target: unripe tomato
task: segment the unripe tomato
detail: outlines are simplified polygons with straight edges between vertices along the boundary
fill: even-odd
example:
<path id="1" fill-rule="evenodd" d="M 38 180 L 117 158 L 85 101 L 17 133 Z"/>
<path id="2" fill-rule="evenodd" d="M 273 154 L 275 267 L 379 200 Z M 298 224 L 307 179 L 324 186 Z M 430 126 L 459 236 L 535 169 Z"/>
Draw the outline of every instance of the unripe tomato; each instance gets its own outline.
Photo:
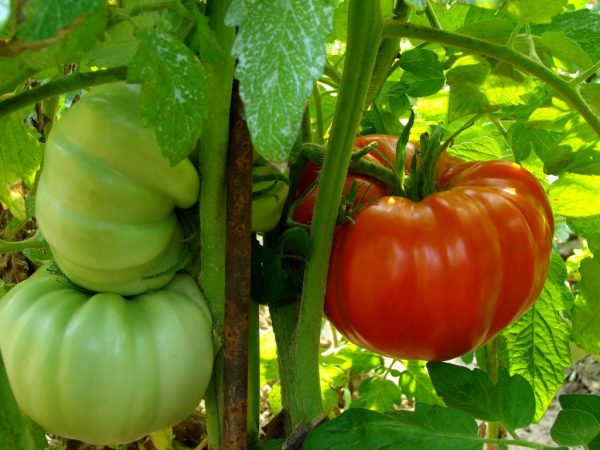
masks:
<path id="1" fill-rule="evenodd" d="M 253 193 L 259 193 L 268 188 L 269 191 L 252 199 L 252 217 L 251 228 L 253 232 L 264 233 L 272 230 L 276 227 L 280 220 L 282 212 L 289 190 L 289 184 L 281 180 L 262 180 L 253 183 Z M 283 172 L 268 161 L 256 154 L 254 159 L 253 176 L 262 177 L 272 175 L 279 175 L 287 177 L 289 170 L 286 168 Z"/>
<path id="2" fill-rule="evenodd" d="M 198 286 L 189 275 L 177 274 L 164 289 L 128 298 L 112 293 L 88 293 L 74 286 L 66 279 L 41 268 L 30 278 L 14 287 L 0 302 L 0 349 L 12 390 L 20 408 L 47 431 L 62 436 L 101 445 L 126 443 L 180 422 L 196 408 L 208 384 L 213 364 L 213 349 L 210 312 Z"/>
<path id="3" fill-rule="evenodd" d="M 417 202 L 398 197 L 385 197 L 361 210 L 352 223 L 341 226 L 335 234 L 329 271 L 325 307 L 327 317 L 343 335 L 355 343 L 377 353 L 398 358 L 432 360 L 444 360 L 459 356 L 475 349 L 493 337 L 530 307 L 540 294 L 548 271 L 554 225 L 552 213 L 544 191 L 534 176 L 516 164 L 493 161 L 468 163 L 453 166 L 437 181 L 444 189 Z"/>
<path id="4" fill-rule="evenodd" d="M 71 280 L 87 289 L 131 295 L 164 286 L 174 274 L 172 270 L 183 258 L 183 235 L 174 212 L 175 207 L 188 208 L 197 201 L 199 190 L 199 176 L 188 159 L 172 167 L 162 154 L 153 128 L 142 125 L 139 104 L 139 86 L 118 83 L 96 88 L 66 112 L 51 132 L 46 145 L 45 157 L 36 197 L 36 217 L 41 231 L 48 243 L 60 268 Z"/>

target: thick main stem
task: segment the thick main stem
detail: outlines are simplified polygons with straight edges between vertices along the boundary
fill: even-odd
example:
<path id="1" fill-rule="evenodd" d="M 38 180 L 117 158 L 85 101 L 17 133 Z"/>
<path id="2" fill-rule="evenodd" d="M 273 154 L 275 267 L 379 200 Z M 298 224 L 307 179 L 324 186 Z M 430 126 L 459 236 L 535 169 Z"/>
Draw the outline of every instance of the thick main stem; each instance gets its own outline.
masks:
<path id="1" fill-rule="evenodd" d="M 330 206 L 340 203 L 347 170 L 350 160 L 355 134 L 359 124 L 381 36 L 382 21 L 380 3 L 376 0 L 351 0 L 349 4 L 348 39 L 345 65 L 327 151 L 321 174 L 321 181 L 315 204 L 315 211 L 311 231 L 312 252 L 306 266 L 304 286 L 297 325 L 293 337 L 290 362 L 293 367 L 285 367 L 287 404 L 293 426 L 304 424 L 309 426 L 322 416 L 322 407 L 319 374 L 319 342 L 328 265 L 334 229 L 337 217 L 337 209 Z"/>
<path id="2" fill-rule="evenodd" d="M 579 113 L 594 131 L 600 137 L 600 118 L 594 114 L 575 87 L 532 58 L 517 52 L 507 47 L 457 33 L 404 23 L 392 20 L 386 22 L 383 31 L 384 37 L 405 37 L 414 38 L 469 50 L 494 58 L 500 61 L 511 65 L 539 79 L 555 90 L 560 97 Z"/>

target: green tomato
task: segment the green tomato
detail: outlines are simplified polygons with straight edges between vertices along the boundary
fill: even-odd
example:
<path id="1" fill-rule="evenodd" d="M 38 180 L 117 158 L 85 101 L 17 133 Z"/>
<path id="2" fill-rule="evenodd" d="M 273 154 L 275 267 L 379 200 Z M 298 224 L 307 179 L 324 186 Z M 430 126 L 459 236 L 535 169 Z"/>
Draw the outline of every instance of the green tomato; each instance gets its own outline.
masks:
<path id="1" fill-rule="evenodd" d="M 280 220 L 282 212 L 289 190 L 289 183 L 273 178 L 269 179 L 267 178 L 278 176 L 287 176 L 288 170 L 283 172 L 261 157 L 255 156 L 253 168 L 253 176 L 261 178 L 266 177 L 267 179 L 253 182 L 252 221 L 252 231 L 257 232 L 267 232 L 272 230 L 276 227 Z"/>
<path id="2" fill-rule="evenodd" d="M 143 126 L 139 106 L 139 86 L 117 83 L 94 89 L 66 112 L 52 131 L 46 144 L 45 157 L 36 197 L 36 216 L 40 230 L 46 239 L 61 270 L 74 282 L 90 290 L 132 295 L 164 286 L 173 275 L 173 269 L 183 258 L 183 235 L 174 212 L 174 207 L 187 208 L 198 200 L 199 177 L 191 162 L 187 159 L 173 167 L 162 154 L 153 128 Z"/>
<path id="3" fill-rule="evenodd" d="M 48 432 L 94 444 L 106 445 L 129 442 L 180 422 L 196 408 L 207 387 L 213 364 L 213 349 L 210 311 L 195 281 L 189 275 L 177 274 L 163 290 L 148 292 L 128 299 L 113 293 L 89 293 L 77 288 L 66 279 L 41 268 L 30 278 L 14 287 L 0 302 L 0 349 L 13 393 L 21 409 Z"/>

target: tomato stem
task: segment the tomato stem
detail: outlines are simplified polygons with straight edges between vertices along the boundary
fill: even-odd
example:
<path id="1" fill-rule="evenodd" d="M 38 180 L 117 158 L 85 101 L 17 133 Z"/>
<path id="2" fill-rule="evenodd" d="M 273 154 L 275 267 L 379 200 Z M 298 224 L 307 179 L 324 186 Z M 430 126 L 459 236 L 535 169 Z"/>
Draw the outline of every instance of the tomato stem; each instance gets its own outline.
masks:
<path id="1" fill-rule="evenodd" d="M 282 361 L 282 382 L 293 428 L 304 425 L 309 427 L 318 422 L 322 414 L 322 408 L 319 373 L 319 343 L 328 264 L 334 229 L 337 217 L 337 209 L 329 207 L 341 201 L 347 170 L 351 157 L 354 139 L 360 120 L 381 37 L 381 30 L 383 23 L 379 1 L 351 0 L 349 4 L 348 38 L 345 65 L 327 151 L 325 155 L 319 189 L 317 194 L 311 230 L 311 241 L 312 251 L 305 270 L 304 286 L 297 324 L 292 337 L 291 349 L 279 348 L 280 354 L 285 352 L 290 356 Z"/>
<path id="2" fill-rule="evenodd" d="M 374 164 L 362 158 L 356 159 L 355 161 L 354 156 L 358 153 L 354 153 L 351 158 L 349 165 L 349 170 L 356 173 L 368 176 L 386 185 L 390 191 L 394 191 L 398 185 L 398 180 L 392 171 L 380 165 Z M 322 165 L 326 154 L 325 148 L 315 144 L 304 144 L 302 147 L 302 155 L 311 161 L 319 165 Z M 372 148 L 367 145 L 366 149 L 372 150 Z"/>
<path id="3" fill-rule="evenodd" d="M 8 241 L 0 239 L 0 253 L 4 254 L 8 253 L 17 252 L 29 249 L 48 249 L 48 246 L 41 233 L 38 229 L 34 235 L 24 240 L 18 241 Z"/>
<path id="4" fill-rule="evenodd" d="M 26 91 L 0 102 L 0 117 L 4 116 L 30 105 L 40 102 L 46 98 L 64 94 L 70 92 L 97 85 L 106 84 L 127 79 L 127 67 L 121 66 L 115 68 L 91 72 L 71 74 L 33 89 Z"/>
<path id="5" fill-rule="evenodd" d="M 511 65 L 539 79 L 555 90 L 569 105 L 579 113 L 593 130 L 600 136 L 600 119 L 590 108 L 574 85 L 560 77 L 531 57 L 519 53 L 505 46 L 461 34 L 393 20 L 388 20 L 385 25 L 383 31 L 383 37 L 404 37 L 422 39 L 427 41 L 474 51 L 493 58 Z"/>

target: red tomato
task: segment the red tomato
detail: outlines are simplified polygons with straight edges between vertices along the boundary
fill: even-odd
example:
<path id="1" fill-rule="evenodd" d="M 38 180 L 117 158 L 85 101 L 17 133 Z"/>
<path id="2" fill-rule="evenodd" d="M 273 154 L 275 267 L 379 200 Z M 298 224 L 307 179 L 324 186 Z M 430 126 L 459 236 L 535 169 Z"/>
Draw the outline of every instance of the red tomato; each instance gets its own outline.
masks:
<path id="1" fill-rule="evenodd" d="M 534 176 L 516 164 L 494 161 L 466 163 L 450 167 L 438 180 L 445 190 L 433 194 L 416 203 L 401 197 L 385 197 L 361 210 L 355 218 L 355 223 L 341 226 L 335 234 L 328 279 L 325 311 L 328 318 L 342 334 L 355 343 L 377 353 L 398 358 L 433 360 L 446 360 L 472 351 L 493 337 L 530 307 L 540 294 L 548 270 L 554 224 L 552 213 L 543 189 Z"/>

